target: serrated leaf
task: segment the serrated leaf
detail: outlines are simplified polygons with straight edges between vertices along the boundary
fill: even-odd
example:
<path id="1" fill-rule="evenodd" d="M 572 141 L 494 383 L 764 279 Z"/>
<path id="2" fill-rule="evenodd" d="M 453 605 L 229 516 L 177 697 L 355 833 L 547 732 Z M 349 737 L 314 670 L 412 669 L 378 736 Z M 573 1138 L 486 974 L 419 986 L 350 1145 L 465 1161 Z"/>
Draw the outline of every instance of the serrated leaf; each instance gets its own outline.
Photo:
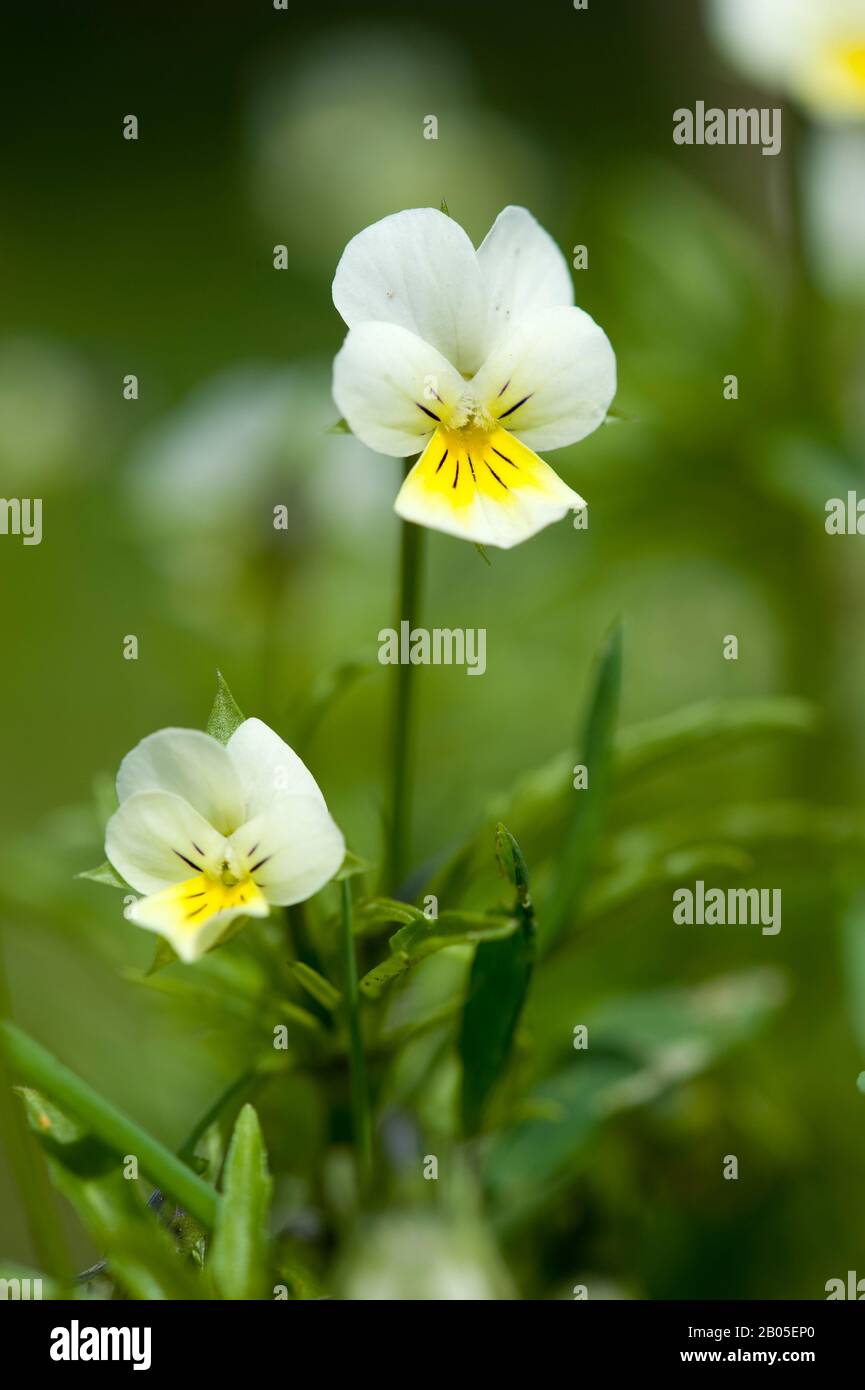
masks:
<path id="1" fill-rule="evenodd" d="M 235 731 L 244 721 L 244 716 L 240 710 L 221 672 L 217 670 L 217 689 L 213 705 L 206 726 L 206 732 L 224 745 Z"/>
<path id="2" fill-rule="evenodd" d="M 313 998 L 325 1008 L 330 1011 L 337 1009 L 342 999 L 341 993 L 322 975 L 304 962 L 295 962 L 292 967 L 293 974 L 303 989 Z"/>
<path id="3" fill-rule="evenodd" d="M 207 1266 L 220 1297 L 231 1301 L 265 1298 L 268 1284 L 268 1247 L 267 1224 L 272 1188 L 265 1148 L 257 1115 L 253 1107 L 247 1103 L 240 1112 L 230 1143 L 223 1176 L 223 1198 Z"/>
<path id="4" fill-rule="evenodd" d="M 511 936 L 518 926 L 516 917 L 449 910 L 439 914 L 438 919 L 429 920 L 420 912 L 389 939 L 391 954 L 362 978 L 358 986 L 368 998 L 378 998 L 386 987 L 396 979 L 431 954 L 452 946 L 501 939 Z"/>
<path id="5" fill-rule="evenodd" d="M 80 872 L 74 876 L 78 879 L 90 880 L 120 889 L 127 893 L 134 891 L 117 872 L 109 862 L 105 861 L 104 863 L 93 869 Z"/>

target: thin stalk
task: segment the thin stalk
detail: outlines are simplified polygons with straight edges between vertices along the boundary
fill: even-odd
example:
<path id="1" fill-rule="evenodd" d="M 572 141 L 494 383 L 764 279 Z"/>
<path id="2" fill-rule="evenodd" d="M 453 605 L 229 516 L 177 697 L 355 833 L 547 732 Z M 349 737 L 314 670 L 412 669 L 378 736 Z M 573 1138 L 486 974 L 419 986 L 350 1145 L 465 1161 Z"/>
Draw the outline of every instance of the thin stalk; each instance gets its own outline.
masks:
<path id="1" fill-rule="evenodd" d="M 72 1268 L 68 1247 L 48 1175 L 46 1162 L 39 1144 L 29 1132 L 23 1109 L 11 1091 L 14 1083 L 13 1070 L 7 1066 L 6 1049 L 0 1044 L 0 1129 L 5 1139 L 11 1170 L 20 1194 L 26 1221 L 40 1268 L 62 1283 L 68 1281 Z M 9 1015 L 9 1001 L 3 962 L 0 955 L 0 1020 Z"/>
<path id="2" fill-rule="evenodd" d="M 220 1202 L 218 1194 L 174 1154 L 129 1117 L 104 1098 L 44 1048 L 11 1022 L 3 1021 L 0 1025 L 0 1044 L 5 1050 L 10 1067 L 28 1083 L 42 1091 L 81 1122 L 119 1155 L 132 1154 L 136 1156 L 143 1172 L 157 1188 L 171 1196 L 206 1228 L 213 1230 Z"/>
<path id="3" fill-rule="evenodd" d="M 358 981 L 353 922 L 353 907 L 350 880 L 344 878 L 340 884 L 341 904 L 344 988 L 349 1041 L 351 1093 L 354 1138 L 358 1150 L 361 1175 L 365 1179 L 369 1172 L 371 1161 L 371 1119 L 365 1061 L 360 1023 Z"/>
<path id="4" fill-rule="evenodd" d="M 412 746 L 412 720 L 414 665 L 400 661 L 395 668 L 395 687 L 391 738 L 391 779 L 387 829 L 388 839 L 385 872 L 385 887 L 395 894 L 404 880 L 411 837 L 413 777 Z M 423 555 L 423 527 L 401 521 L 399 589 L 395 628 L 399 638 L 402 622 L 409 622 L 409 633 L 415 625 L 419 610 Z M 405 460 L 406 476 L 413 465 L 413 460 Z"/>

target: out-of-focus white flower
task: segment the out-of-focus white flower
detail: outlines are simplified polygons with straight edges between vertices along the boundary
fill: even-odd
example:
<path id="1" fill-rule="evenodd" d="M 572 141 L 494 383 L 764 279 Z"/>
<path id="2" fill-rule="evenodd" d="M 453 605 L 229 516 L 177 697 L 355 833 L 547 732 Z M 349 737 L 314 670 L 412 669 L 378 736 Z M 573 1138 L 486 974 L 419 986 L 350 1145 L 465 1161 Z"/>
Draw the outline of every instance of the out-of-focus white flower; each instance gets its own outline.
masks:
<path id="1" fill-rule="evenodd" d="M 865 295 L 865 128 L 855 126 L 819 127 L 810 133 L 805 153 L 805 215 L 809 246 L 814 266 L 822 284 L 832 294 L 843 295 Z"/>
<path id="2" fill-rule="evenodd" d="M 349 1258 L 343 1273 L 341 1297 L 350 1301 L 490 1301 L 514 1297 L 511 1283 L 498 1255 L 481 1229 L 474 1223 L 455 1223 L 439 1215 L 438 1219 L 415 1216 L 393 1216 L 382 1219 L 365 1231 L 363 1242 Z"/>
<path id="3" fill-rule="evenodd" d="M 732 62 L 753 80 L 778 89 L 822 119 L 865 118 L 865 0 L 710 0 L 708 12 L 711 30 Z"/>
<path id="4" fill-rule="evenodd" d="M 256 73 L 248 119 L 254 202 L 274 241 L 288 244 L 293 265 L 332 265 L 335 253 L 358 228 L 397 208 L 446 199 L 467 226 L 479 225 L 518 188 L 521 199 L 533 205 L 556 186 L 550 151 L 532 142 L 525 130 L 479 100 L 480 83 L 456 47 L 433 28 L 418 26 L 415 11 L 412 23 L 341 29 L 296 50 L 291 66 L 269 66 Z"/>
<path id="5" fill-rule="evenodd" d="M 310 897 L 334 876 L 343 861 L 345 845 L 312 775 L 292 749 L 259 719 L 246 719 L 224 746 L 205 732 L 168 728 L 147 737 L 122 760 L 117 779 L 119 807 L 106 826 L 106 856 L 130 887 L 146 895 L 130 906 L 128 919 L 164 937 L 183 961 L 194 961 L 215 945 L 238 916 L 267 917 L 272 906 L 298 903 Z"/>
<path id="6" fill-rule="evenodd" d="M 421 455 L 399 492 L 395 510 L 405 519 L 479 543 L 511 548 L 585 503 L 533 450 L 558 448 L 581 440 L 603 422 L 616 390 L 615 355 L 603 330 L 575 304 L 569 268 L 557 245 L 524 207 L 505 207 L 477 251 L 462 228 L 447 215 L 427 207 L 388 216 L 355 236 L 343 252 L 333 283 L 333 301 L 350 330 L 334 364 L 334 398 L 353 432 L 372 449 L 394 456 Z"/>

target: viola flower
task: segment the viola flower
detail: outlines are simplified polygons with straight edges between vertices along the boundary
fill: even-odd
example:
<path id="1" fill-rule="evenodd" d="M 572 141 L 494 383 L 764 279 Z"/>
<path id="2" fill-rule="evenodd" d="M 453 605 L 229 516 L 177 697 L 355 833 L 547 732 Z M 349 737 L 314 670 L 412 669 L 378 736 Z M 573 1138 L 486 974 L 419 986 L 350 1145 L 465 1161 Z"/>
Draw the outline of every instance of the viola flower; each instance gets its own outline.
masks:
<path id="1" fill-rule="evenodd" d="M 586 503 L 534 451 L 560 448 L 584 438 L 603 422 L 616 390 L 615 356 L 607 337 L 587 313 L 574 306 L 570 271 L 557 245 L 525 208 L 505 207 L 476 252 L 464 230 L 446 214 L 430 208 L 408 210 L 384 218 L 353 237 L 343 253 L 333 283 L 333 302 L 350 330 L 334 362 L 334 399 L 352 431 L 373 450 L 393 456 L 421 455 L 402 486 L 394 508 L 402 518 L 478 543 L 510 548 Z"/>
<path id="2" fill-rule="evenodd" d="M 183 961 L 195 961 L 219 941 L 238 916 L 267 917 L 272 907 L 302 902 L 321 888 L 338 870 L 346 853 L 343 837 L 329 813 L 318 785 L 299 757 L 264 723 L 253 717 L 242 722 L 225 745 L 198 730 L 169 728 L 146 737 L 122 760 L 117 779 L 118 809 L 106 826 L 106 855 L 112 866 L 132 888 L 144 895 L 126 913 L 131 921 L 164 937 Z"/>
<path id="3" fill-rule="evenodd" d="M 738 67 L 756 81 L 785 92 L 814 115 L 827 120 L 865 118 L 865 0 L 758 0 L 710 0 L 709 20 L 719 44 Z"/>

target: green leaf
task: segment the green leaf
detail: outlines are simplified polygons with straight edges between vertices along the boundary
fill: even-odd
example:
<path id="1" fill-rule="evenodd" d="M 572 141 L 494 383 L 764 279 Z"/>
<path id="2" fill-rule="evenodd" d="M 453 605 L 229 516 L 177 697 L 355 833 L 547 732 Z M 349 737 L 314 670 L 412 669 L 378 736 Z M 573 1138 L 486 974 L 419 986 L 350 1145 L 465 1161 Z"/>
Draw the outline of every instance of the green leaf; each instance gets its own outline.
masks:
<path id="1" fill-rule="evenodd" d="M 142 1172 L 163 1191 L 168 1192 L 206 1228 L 212 1229 L 219 1203 L 217 1195 L 157 1140 L 14 1024 L 3 1020 L 0 1024 L 0 1044 L 4 1047 L 10 1070 L 42 1092 L 119 1155 L 132 1154 L 137 1156 Z"/>
<path id="2" fill-rule="evenodd" d="M 66 1168 L 82 1177 L 100 1176 L 117 1168 L 117 1153 L 101 1142 L 80 1122 L 73 1119 L 37 1090 L 26 1087 L 15 1087 L 23 1102 L 28 1126 L 37 1137 L 47 1152 Z"/>
<path id="3" fill-rule="evenodd" d="M 496 855 L 500 870 L 517 892 L 516 929 L 507 939 L 482 943 L 477 948 L 470 973 L 458 1044 L 462 1064 L 461 1117 L 464 1132 L 470 1136 L 479 1128 L 485 1107 L 494 1087 L 507 1067 L 517 1027 L 525 1001 L 535 960 L 536 936 L 525 860 L 517 841 L 501 823 L 496 831 Z"/>
<path id="4" fill-rule="evenodd" d="M 206 727 L 206 732 L 224 745 L 239 726 L 244 722 L 244 718 L 220 671 L 217 671 L 217 686 L 216 695 Z"/>
<path id="5" fill-rule="evenodd" d="M 391 954 L 361 979 L 358 986 L 368 998 L 378 998 L 393 981 L 431 954 L 451 946 L 495 940 L 511 936 L 517 928 L 517 918 L 494 914 L 475 913 L 450 910 L 440 913 L 437 919 L 428 919 L 414 908 L 417 915 L 391 937 L 389 943 Z"/>
<path id="6" fill-rule="evenodd" d="M 253 1107 L 247 1103 L 240 1112 L 230 1144 L 224 1171 L 222 1205 L 208 1261 L 208 1267 L 220 1297 L 229 1300 L 245 1300 L 263 1298 L 267 1289 L 268 1255 L 267 1224 L 272 1186 L 263 1139 L 257 1115 Z"/>
<path id="7" fill-rule="evenodd" d="M 78 873 L 75 877 L 79 879 L 87 879 L 129 892 L 133 891 L 124 879 L 120 876 L 109 862 L 105 861 L 102 865 L 92 869 Z"/>
<path id="8" fill-rule="evenodd" d="M 580 906 L 604 822 L 612 772 L 614 738 L 618 715 L 622 662 L 621 628 L 617 626 L 610 634 L 601 653 L 577 762 L 587 767 L 588 785 L 583 789 L 571 791 L 572 803 L 559 863 L 559 873 L 543 934 L 544 947 L 548 948 L 569 924 L 578 921 Z"/>
<path id="9" fill-rule="evenodd" d="M 148 978 L 167 966 L 176 962 L 179 958 L 170 943 L 163 938 L 157 937 L 153 957 L 149 966 L 144 974 L 144 978 Z"/>
<path id="10" fill-rule="evenodd" d="M 440 204 L 440 211 L 447 216 L 450 216 L 447 201 L 442 197 Z"/>
<path id="11" fill-rule="evenodd" d="M 338 1008 L 342 998 L 341 993 L 322 975 L 304 962 L 295 962 L 292 967 L 292 971 L 301 987 L 305 989 L 308 994 L 329 1011 L 333 1011 Z"/>
<path id="12" fill-rule="evenodd" d="M 412 905 L 387 897 L 378 897 L 366 900 L 355 908 L 355 935 L 361 935 L 381 926 L 397 923 L 406 924 L 417 921 L 422 922 L 427 920 L 421 910 Z"/>
<path id="13" fill-rule="evenodd" d="M 370 862 L 347 850 L 342 865 L 334 877 L 334 881 L 339 881 L 369 872 L 374 867 Z"/>
<path id="14" fill-rule="evenodd" d="M 818 715 L 814 706 L 801 698 L 789 696 L 775 696 L 705 701 L 623 729 L 617 743 L 618 768 L 621 777 L 642 774 L 676 758 L 689 757 L 717 746 L 726 756 L 732 748 L 761 735 L 783 733 L 812 733 L 816 727 Z"/>
<path id="15" fill-rule="evenodd" d="M 333 424 L 327 428 L 325 432 L 332 434 L 351 434 L 352 432 L 346 420 L 342 417 Z"/>
<path id="16" fill-rule="evenodd" d="M 479 543 L 475 543 L 475 549 L 488 567 L 492 567 L 492 562 L 485 547 Z"/>
<path id="17" fill-rule="evenodd" d="M 668 990 L 610 1001 L 587 1018 L 589 1051 L 574 1050 L 567 1065 L 537 1085 L 524 1109 L 525 1118 L 493 1139 L 485 1158 L 485 1180 L 494 1199 L 500 1204 L 506 1225 L 515 1224 L 544 1203 L 554 1201 L 579 1173 L 587 1143 L 601 1122 L 617 1112 L 654 1102 L 669 1089 L 700 1074 L 730 1048 L 750 1038 L 784 999 L 783 979 L 774 969 L 760 969 L 714 980 L 693 989 Z"/>

